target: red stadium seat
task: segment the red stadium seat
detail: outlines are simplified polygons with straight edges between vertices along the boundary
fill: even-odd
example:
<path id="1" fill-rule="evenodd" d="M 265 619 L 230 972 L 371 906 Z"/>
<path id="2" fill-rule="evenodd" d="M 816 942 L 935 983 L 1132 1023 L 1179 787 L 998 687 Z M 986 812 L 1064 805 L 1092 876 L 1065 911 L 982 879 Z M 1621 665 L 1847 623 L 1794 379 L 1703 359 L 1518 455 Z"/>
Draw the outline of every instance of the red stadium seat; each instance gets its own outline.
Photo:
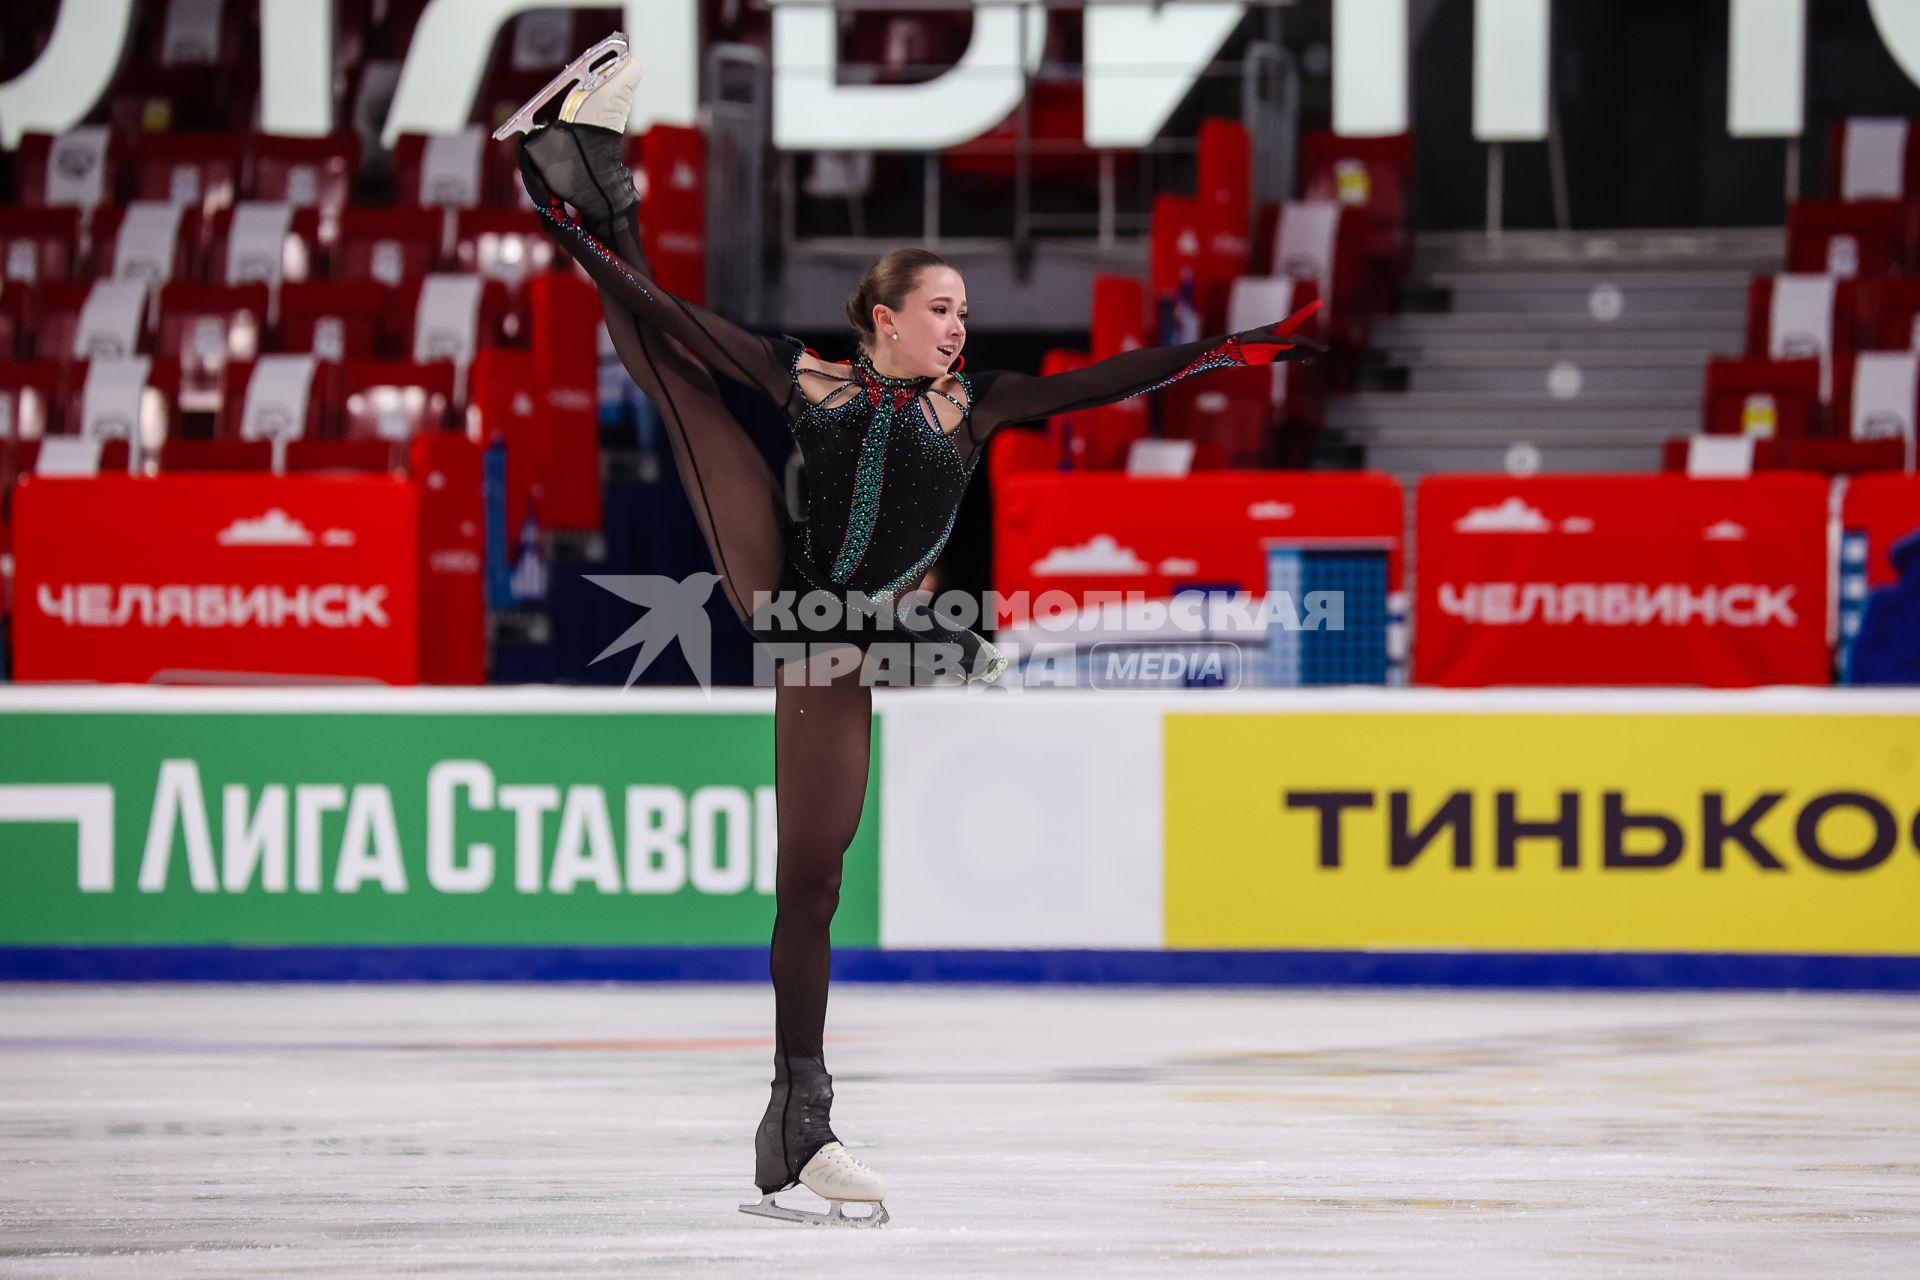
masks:
<path id="1" fill-rule="evenodd" d="M 66 385 L 66 434 L 139 448 L 133 462 L 137 463 L 156 456 L 163 443 L 177 433 L 181 416 L 180 398 L 181 378 L 180 362 L 168 359 L 145 360 L 145 377 L 139 377 L 139 363 L 122 360 L 77 363 L 69 370 Z M 115 385 L 134 387 L 135 399 L 125 400 L 110 392 Z M 121 469 L 110 466 L 103 458 L 102 471 Z"/>
<path id="2" fill-rule="evenodd" d="M 24 441 L 61 433 L 64 424 L 66 368 L 63 364 L 47 361 L 24 362 L 0 360 L 0 441 Z"/>
<path id="3" fill-rule="evenodd" d="M 1313 283 L 1282 277 L 1243 277 L 1233 282 L 1223 327 L 1227 332 L 1239 332 L 1282 320 L 1316 299 L 1317 290 Z M 1326 378 L 1319 364 L 1275 360 L 1268 368 L 1275 411 L 1281 423 L 1310 433 L 1324 425 Z M 1310 317 L 1301 332 L 1308 337 L 1325 342 L 1324 311 Z"/>
<path id="4" fill-rule="evenodd" d="M 1850 118 L 1831 125 L 1828 137 L 1828 191 L 1839 200 L 1899 200 L 1920 194 L 1920 130 L 1909 121 L 1898 119 Z"/>
<path id="5" fill-rule="evenodd" d="M 348 130 L 317 137 L 285 137 L 263 134 L 252 137 L 250 149 L 251 167 L 250 197 L 262 201 L 280 202 L 321 210 L 323 233 L 337 226 L 337 215 L 351 200 L 353 182 L 360 168 L 361 144 L 358 135 Z"/>
<path id="6" fill-rule="evenodd" d="M 164 442 L 158 454 L 158 469 L 162 472 L 208 472 L 267 471 L 272 468 L 272 442 L 264 440 L 211 440 L 175 438 Z"/>
<path id="7" fill-rule="evenodd" d="M 1873 318 L 1865 331 L 1871 348 L 1881 350 L 1920 350 L 1920 279 L 1906 278 L 1892 278 L 1874 282 L 1871 289 Z"/>
<path id="8" fill-rule="evenodd" d="M 1230 468 L 1254 469 L 1272 464 L 1276 455 L 1271 370 L 1263 365 L 1221 370 L 1179 381 L 1161 391 L 1163 432 L 1167 438 L 1188 440 L 1217 452 L 1220 465 Z"/>
<path id="9" fill-rule="evenodd" d="M 1780 467 L 1829 475 L 1843 475 L 1885 471 L 1914 471 L 1914 457 L 1910 445 L 1905 441 L 1889 439 L 1866 440 L 1809 438 L 1782 442 Z"/>
<path id="10" fill-rule="evenodd" d="M 237 285 L 168 284 L 160 292 L 156 352 L 181 361 L 181 407 L 188 412 L 216 412 L 221 405 L 221 380 L 227 362 L 252 360 L 261 352 L 270 301 L 266 284 Z"/>
<path id="11" fill-rule="evenodd" d="M 1144 283 L 1134 277 L 1102 275 L 1093 279 L 1090 360 L 1100 360 L 1150 343 L 1147 315 L 1148 298 Z M 1154 405 L 1146 398 L 1133 398 L 1116 404 L 1085 410 L 1073 416 L 1074 440 L 1080 447 L 1075 456 L 1077 465 L 1104 468 L 1123 465 L 1130 442 L 1149 433 Z M 1118 454 L 1099 453 L 1099 442 L 1108 442 Z"/>
<path id="12" fill-rule="evenodd" d="M 20 352 L 19 338 L 22 331 L 30 329 L 35 311 L 35 290 L 30 286 L 0 280 L 0 361 L 12 361 Z"/>
<path id="13" fill-rule="evenodd" d="M 68 281 L 81 277 L 82 217 L 80 208 L 0 207 L 0 277 L 10 284 L 34 285 L 39 283 Z"/>
<path id="14" fill-rule="evenodd" d="M 1312 201 L 1331 201 L 1360 210 L 1370 217 L 1393 223 L 1405 223 L 1413 169 L 1413 139 L 1409 133 L 1375 137 L 1343 137 L 1328 129 L 1305 130 L 1301 140 L 1301 199 Z"/>
<path id="15" fill-rule="evenodd" d="M 573 56 L 614 29 L 614 21 L 583 20 L 583 16 L 563 8 L 519 13 L 494 43 L 495 53 L 481 77 L 474 104 L 478 117 L 488 121 L 490 130 L 548 82 Z"/>
<path id="16" fill-rule="evenodd" d="M 1258 276 L 1288 276 L 1313 283 L 1327 305 L 1322 314 L 1325 338 L 1337 346 L 1364 349 L 1370 338 L 1370 311 L 1376 306 L 1379 280 L 1363 280 L 1364 217 L 1355 209 L 1330 202 L 1295 202 L 1282 205 L 1265 205 L 1258 211 L 1249 273 Z"/>
<path id="17" fill-rule="evenodd" d="M 1891 440 L 1860 441 L 1813 438 L 1774 441 L 1758 439 L 1751 441 L 1751 458 L 1746 470 L 1725 471 L 1727 438 L 1695 436 L 1669 439 L 1662 448 L 1663 470 L 1698 475 L 1748 474 L 1771 469 L 1797 470 L 1833 476 L 1914 469 L 1902 442 Z M 1712 464 L 1702 464 L 1703 449 L 1713 447 Z"/>
<path id="18" fill-rule="evenodd" d="M 445 220 L 441 210 L 412 208 L 382 209 L 350 207 L 342 212 L 339 239 L 333 251 L 330 274 L 335 280 L 367 280 L 395 286 L 419 279 L 436 269 L 440 260 Z"/>
<path id="19" fill-rule="evenodd" d="M 1826 274 L 1841 277 L 1883 277 L 1907 265 L 1908 215 L 1900 203 L 1888 200 L 1874 201 L 1795 201 L 1789 206 L 1787 221 L 1787 270 L 1791 273 Z"/>
<path id="20" fill-rule="evenodd" d="M 123 148 L 118 136 L 102 126 L 85 126 L 57 136 L 40 133 L 25 133 L 14 158 L 14 191 L 16 204 L 34 208 L 72 206 L 85 207 L 118 203 L 121 198 L 121 167 L 124 163 Z"/>
<path id="21" fill-rule="evenodd" d="M 1844 469 L 1912 468 L 1911 453 L 1920 435 L 1920 355 L 1910 351 L 1861 353 L 1836 362 L 1834 411 L 1828 436 L 1836 441 L 1875 446 L 1871 450 L 1859 451 Z"/>
<path id="22" fill-rule="evenodd" d="M 502 281 L 515 291 L 522 287 L 533 274 L 554 268 L 558 249 L 541 228 L 540 217 L 529 208 L 511 209 L 476 208 L 459 210 L 455 219 L 454 266 L 460 271 Z"/>
<path id="23" fill-rule="evenodd" d="M 1151 217 L 1149 284 L 1153 300 L 1157 302 L 1177 296 L 1184 285 L 1190 288 L 1196 307 L 1204 273 L 1202 232 L 1199 220 L 1199 206 L 1195 197 L 1163 194 L 1156 197 Z M 1176 341 L 1176 335 L 1160 334 L 1161 341 Z"/>
<path id="24" fill-rule="evenodd" d="M 395 305 L 392 288 L 374 281 L 306 281 L 283 284 L 279 296 L 278 350 L 291 353 L 311 353 L 333 362 L 372 360 L 387 355 Z"/>
<path id="25" fill-rule="evenodd" d="M 525 346 L 526 317 L 503 282 L 453 274 L 434 274 L 400 288 L 395 293 L 396 328 L 402 338 L 400 351 L 416 360 L 452 359 L 461 364 L 479 349 L 500 346 Z M 478 301 L 472 313 L 428 316 L 429 291 L 437 282 L 455 290 L 477 283 Z"/>
<path id="26" fill-rule="evenodd" d="M 212 217 L 205 273 L 208 282 L 221 284 L 298 282 L 309 280 L 318 274 L 317 258 L 321 247 L 320 212 L 313 208 L 291 208 L 281 203 L 245 201 Z M 268 222 L 277 227 L 282 216 L 287 224 L 275 250 L 266 243 L 240 244 L 234 240 L 235 226 Z"/>
<path id="27" fill-rule="evenodd" d="M 1778 440 L 1752 437 L 1732 440 L 1724 436 L 1696 435 L 1670 438 L 1664 443 L 1662 451 L 1662 469 L 1667 472 L 1707 476 L 1744 475 L 1781 466 L 1784 444 Z"/>
<path id="28" fill-rule="evenodd" d="M 91 225 L 91 275 L 97 279 L 124 278 L 142 279 L 154 284 L 197 278 L 199 268 L 202 218 L 198 208 L 183 208 L 160 201 L 145 201 L 123 208 L 101 208 L 94 213 Z M 171 257 L 163 240 L 154 239 L 156 234 L 163 235 L 171 228 Z"/>
<path id="29" fill-rule="evenodd" d="M 1857 281 L 1819 275 L 1793 274 L 1755 277 L 1748 292 L 1746 354 L 1751 359 L 1786 359 L 1816 357 L 1822 361 L 1822 401 L 1831 398 L 1831 360 L 1859 349 L 1859 335 L 1865 328 L 1862 315 L 1863 295 Z"/>
<path id="30" fill-rule="evenodd" d="M 1137 277 L 1113 274 L 1100 274 L 1093 278 L 1090 329 L 1091 356 L 1095 359 L 1104 359 L 1121 352 L 1149 345 L 1149 315 L 1145 283 Z"/>
<path id="31" fill-rule="evenodd" d="M 151 348 L 151 294 L 140 281 L 99 281 L 87 283 L 51 285 L 39 290 L 36 318 L 29 340 L 20 344 L 33 350 L 20 352 L 43 361 L 63 363 L 78 359 L 117 358 L 148 352 Z M 107 315 L 89 312 L 89 303 L 98 293 L 118 295 L 127 308 L 124 314 Z M 93 326 L 81 341 L 82 321 L 90 316 Z"/>
<path id="32" fill-rule="evenodd" d="M 1308 130 L 1301 139 L 1302 200 L 1331 201 L 1358 211 L 1365 228 L 1361 255 L 1386 267 L 1393 275 L 1404 275 L 1411 265 L 1411 243 L 1405 232 L 1413 168 L 1413 148 L 1411 134 L 1366 138 L 1344 138 L 1328 130 Z"/>
<path id="33" fill-rule="evenodd" d="M 1250 243 L 1251 187 L 1251 138 L 1246 126 L 1236 120 L 1208 119 L 1201 124 L 1198 136 L 1197 180 L 1198 224 L 1202 240 L 1199 303 L 1204 332 L 1220 332 L 1231 282 L 1247 270 Z"/>
<path id="34" fill-rule="evenodd" d="M 641 213 L 643 245 L 653 265 L 655 278 L 667 289 L 697 304 L 706 301 L 706 154 L 704 133 L 695 128 L 656 124 L 645 137 Z"/>
<path id="35" fill-rule="evenodd" d="M 25 442 L 17 446 L 14 455 L 14 481 L 29 475 L 54 473 L 50 460 L 52 449 L 76 442 L 62 440 L 49 447 L 44 441 Z M 86 475 L 122 474 L 129 471 L 131 454 L 129 442 L 123 439 L 109 439 L 98 443 Z M 60 474 L 77 474 L 63 465 Z"/>
<path id="36" fill-rule="evenodd" d="M 226 366 L 222 379 L 223 405 L 215 426 L 216 437 L 273 442 L 323 437 L 334 418 L 339 371 L 335 365 L 315 361 L 304 371 L 298 358 L 276 356 L 257 361 L 233 361 Z M 292 408 L 294 398 L 304 393 L 304 405 L 298 412 Z M 275 381 L 255 377 L 264 368 L 272 372 Z"/>
<path id="37" fill-rule="evenodd" d="M 1749 435 L 1765 438 L 1802 437 L 1813 434 L 1820 420 L 1820 362 L 1816 359 L 1769 360 L 1716 357 L 1708 361 L 1704 380 L 1702 430 L 1709 435 Z"/>
<path id="38" fill-rule="evenodd" d="M 460 134 L 436 136 L 409 133 L 400 135 L 392 152 L 397 205 L 419 208 L 468 208 L 487 203 L 493 171 L 501 162 L 482 125 L 471 125 Z"/>
<path id="39" fill-rule="evenodd" d="M 136 145 L 133 163 L 135 199 L 167 201 L 198 207 L 207 217 L 234 203 L 243 180 L 247 135 L 237 133 L 151 133 L 142 135 Z"/>
<path id="40" fill-rule="evenodd" d="M 403 441 L 422 431 L 444 429 L 452 425 L 450 416 L 455 400 L 455 367 L 449 362 L 420 363 L 405 361 L 397 362 L 349 362 L 341 368 L 341 433 L 348 439 Z"/>

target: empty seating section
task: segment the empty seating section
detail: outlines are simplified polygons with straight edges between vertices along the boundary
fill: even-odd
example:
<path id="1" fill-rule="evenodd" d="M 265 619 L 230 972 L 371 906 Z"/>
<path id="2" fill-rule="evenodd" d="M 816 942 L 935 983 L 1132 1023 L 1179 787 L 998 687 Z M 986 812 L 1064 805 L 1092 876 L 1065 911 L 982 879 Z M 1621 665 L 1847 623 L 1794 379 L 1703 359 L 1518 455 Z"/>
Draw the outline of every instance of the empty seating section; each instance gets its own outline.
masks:
<path id="1" fill-rule="evenodd" d="M 1058 417 L 1041 434 L 1008 431 L 996 445 L 990 474 L 1033 469 L 1123 469 L 1136 441 L 1154 435 L 1194 441 L 1193 466 L 1198 469 L 1303 465 L 1311 435 L 1324 425 L 1326 391 L 1349 380 L 1354 360 L 1366 350 L 1371 323 L 1407 266 L 1406 195 L 1411 176 L 1411 141 L 1404 137 L 1356 141 L 1311 135 L 1303 156 L 1302 199 L 1252 208 L 1250 138 L 1236 121 L 1207 120 L 1199 128 L 1195 194 L 1162 193 L 1152 206 L 1147 277 L 1098 276 L 1092 287 L 1089 352 L 1049 351 L 1041 371 L 1063 370 L 1143 344 L 1178 342 L 1273 324 L 1315 300 L 1327 303 L 1302 332 L 1333 347 L 1327 359 L 1310 365 L 1283 363 L 1210 375 L 1157 397 Z"/>
<path id="2" fill-rule="evenodd" d="M 536 494 L 542 528 L 598 532 L 601 522 L 595 346 L 600 307 L 586 278 L 546 235 L 522 192 L 511 145 L 492 141 L 492 125 L 553 76 L 610 15 L 549 10 L 518 15 L 481 83 L 473 125 L 447 136 L 403 135 L 389 152 L 376 132 L 425 0 L 335 0 L 335 132 L 315 137 L 273 136 L 257 129 L 259 16 L 250 5 L 159 0 L 137 7 L 129 54 L 93 120 L 58 135 L 28 133 L 0 168 L 0 624 L 10 624 L 13 492 L 21 476 L 127 473 L 408 473 L 421 486 L 423 545 L 479 543 L 481 446 L 508 445 L 504 497 L 517 534 Z M 664 283 L 697 301 L 705 301 L 706 153 L 701 130 L 661 126 L 629 141 L 647 248 Z M 422 563 L 423 589 L 461 596 L 421 659 L 424 678 L 475 682 L 486 676 L 476 555 Z M 766 14 L 743 12 L 728 21 L 765 42 Z M 468 478 L 457 496 L 444 492 L 453 473 Z"/>
<path id="3" fill-rule="evenodd" d="M 1745 351 L 1739 358 L 1715 358 L 1704 373 L 1701 436 L 1669 441 L 1662 460 L 1667 469 L 1726 475 L 1776 467 L 1837 474 L 1914 467 L 1917 413 L 1914 354 L 1920 346 L 1920 182 L 1920 134 L 1905 120 L 1849 119 L 1834 126 L 1829 141 L 1828 199 L 1797 201 L 1788 206 L 1784 273 L 1754 278 L 1748 290 Z"/>
<path id="4" fill-rule="evenodd" d="M 59 137 L 29 135 L 14 159 L 15 200 L 0 210 L 0 442 L 7 443 L 8 482 L 23 470 L 18 444 L 104 431 L 132 447 L 105 453 L 105 461 L 148 471 L 262 466 L 291 469 L 404 465 L 407 440 L 418 431 L 473 428 L 477 439 L 492 433 L 484 415 L 467 415 L 467 369 L 481 352 L 510 348 L 572 384 L 592 384 L 590 332 L 587 363 L 544 351 L 532 320 L 541 280 L 556 271 L 577 275 L 525 206 L 508 153 L 479 127 L 449 138 L 404 137 L 395 155 L 392 204 L 364 199 L 363 145 L 357 133 L 287 139 L 260 134 L 128 132 L 88 124 Z M 684 293 L 704 298 L 704 142 L 698 130 L 661 128 L 631 151 L 647 200 L 644 230 L 663 275 L 672 271 Z M 582 337 L 549 303 L 547 328 L 570 344 Z M 582 277 L 568 303 L 598 311 Z"/>

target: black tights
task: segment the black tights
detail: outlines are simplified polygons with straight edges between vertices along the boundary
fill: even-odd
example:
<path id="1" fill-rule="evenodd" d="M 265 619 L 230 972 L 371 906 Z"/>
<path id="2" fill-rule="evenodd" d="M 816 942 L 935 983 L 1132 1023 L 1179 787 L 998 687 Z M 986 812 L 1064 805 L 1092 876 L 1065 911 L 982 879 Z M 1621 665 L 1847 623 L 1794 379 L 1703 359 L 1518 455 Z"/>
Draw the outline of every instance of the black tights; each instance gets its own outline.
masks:
<path id="1" fill-rule="evenodd" d="M 775 684 L 777 839 L 776 918 L 770 951 L 770 974 L 775 994 L 777 1050 L 787 1058 L 821 1058 L 830 962 L 829 926 L 838 904 L 843 858 L 860 822 L 869 774 L 872 696 L 857 667 L 825 683 L 815 683 L 826 657 L 809 659 L 804 674 L 789 662 Z M 735 615 L 747 623 L 755 591 L 775 592 L 780 581 L 790 524 L 782 490 L 753 441 L 722 403 L 710 372 L 669 338 L 636 323 L 634 316 L 603 288 L 600 296 L 610 336 L 627 372 L 660 411 L 682 481 Z M 652 275 L 631 219 L 615 227 L 607 244 L 636 274 Z"/>

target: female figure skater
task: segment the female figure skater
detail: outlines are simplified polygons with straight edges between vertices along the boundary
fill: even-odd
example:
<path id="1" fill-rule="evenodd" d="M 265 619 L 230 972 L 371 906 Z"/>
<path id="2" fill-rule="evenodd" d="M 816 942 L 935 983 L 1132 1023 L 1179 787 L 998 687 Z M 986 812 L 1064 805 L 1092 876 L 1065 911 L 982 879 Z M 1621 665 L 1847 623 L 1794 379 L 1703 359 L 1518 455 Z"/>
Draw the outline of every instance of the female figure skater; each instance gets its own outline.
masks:
<path id="1" fill-rule="evenodd" d="M 619 151 L 640 69 L 617 34 L 582 55 L 495 134 L 526 133 L 518 150 L 523 179 L 550 235 L 583 266 L 598 288 L 609 332 L 628 373 L 663 413 L 676 463 L 729 602 L 757 638 L 813 641 L 776 678 L 775 733 L 778 868 L 770 969 L 776 1008 L 776 1049 L 771 1100 L 756 1134 L 756 1182 L 764 1198 L 744 1210 L 788 1220 L 877 1225 L 886 1220 L 884 1179 L 848 1153 L 830 1127 L 832 1088 L 822 1047 L 829 978 L 829 925 L 837 906 L 843 856 L 860 821 L 869 766 L 872 689 L 844 651 L 890 637 L 873 622 L 900 622 L 914 636 L 956 646 L 969 678 L 992 681 L 1006 662 L 988 641 L 933 614 L 911 592 L 942 548 L 985 441 L 1001 426 L 1118 401 L 1206 370 L 1305 355 L 1319 345 L 1288 335 L 1300 320 L 1182 346 L 1134 351 L 1054 377 L 960 372 L 968 303 L 960 274 L 925 250 L 896 250 L 875 263 L 847 304 L 861 347 L 852 363 L 830 364 L 793 343 L 759 337 L 668 293 L 653 281 L 639 239 L 636 193 Z M 800 449 L 810 494 L 810 519 L 792 528 L 780 484 L 717 395 L 712 373 L 733 377 L 783 409 Z M 751 606 L 757 593 L 817 591 L 839 599 L 850 622 L 828 636 L 783 634 Z M 778 1206 L 772 1196 L 798 1183 L 832 1202 L 826 1215 Z M 566 93 L 550 124 L 535 121 L 542 106 Z M 864 1218 L 843 1215 L 845 1202 L 875 1205 Z"/>

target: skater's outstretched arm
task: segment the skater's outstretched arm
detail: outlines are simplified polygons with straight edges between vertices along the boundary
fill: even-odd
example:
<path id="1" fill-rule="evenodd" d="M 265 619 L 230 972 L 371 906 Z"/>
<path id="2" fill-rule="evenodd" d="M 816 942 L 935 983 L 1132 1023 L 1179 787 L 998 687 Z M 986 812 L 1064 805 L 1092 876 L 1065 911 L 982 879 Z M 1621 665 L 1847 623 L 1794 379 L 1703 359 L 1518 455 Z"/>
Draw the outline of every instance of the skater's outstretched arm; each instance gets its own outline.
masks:
<path id="1" fill-rule="evenodd" d="M 1124 352 L 1081 369 L 1043 377 L 1012 373 L 988 373 L 975 377 L 976 393 L 969 428 L 977 445 L 1002 426 L 1113 403 L 1213 369 L 1288 360 L 1311 360 L 1326 347 L 1293 331 L 1320 306 L 1317 301 L 1286 320 L 1235 334 L 1172 346 L 1145 348 Z"/>

